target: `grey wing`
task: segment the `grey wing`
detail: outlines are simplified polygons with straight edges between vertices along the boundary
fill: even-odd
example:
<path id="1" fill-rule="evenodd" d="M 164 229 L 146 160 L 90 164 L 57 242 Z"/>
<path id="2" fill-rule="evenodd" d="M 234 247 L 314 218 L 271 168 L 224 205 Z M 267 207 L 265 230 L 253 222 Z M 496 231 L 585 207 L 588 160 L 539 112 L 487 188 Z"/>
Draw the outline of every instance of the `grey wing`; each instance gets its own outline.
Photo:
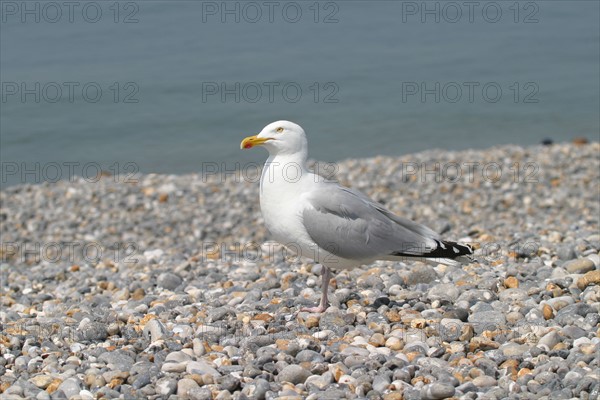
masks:
<path id="1" fill-rule="evenodd" d="M 304 225 L 309 235 L 318 246 L 339 257 L 358 260 L 366 260 L 380 258 L 398 254 L 421 256 L 434 250 L 437 246 L 438 235 L 428 228 L 407 219 L 396 216 L 381 205 L 374 202 L 360 192 L 333 184 L 327 184 L 310 193 L 306 198 L 313 207 L 307 207 L 303 212 L 303 219 Z"/>
<path id="2" fill-rule="evenodd" d="M 382 205 L 375 202 L 363 193 L 359 191 L 350 188 L 340 187 L 342 189 L 359 197 L 386 216 L 397 223 L 406 228 L 426 238 L 430 238 L 436 240 L 440 240 L 438 233 L 437 233 L 426 226 L 415 222 L 406 218 L 397 215 L 388 210 Z"/>

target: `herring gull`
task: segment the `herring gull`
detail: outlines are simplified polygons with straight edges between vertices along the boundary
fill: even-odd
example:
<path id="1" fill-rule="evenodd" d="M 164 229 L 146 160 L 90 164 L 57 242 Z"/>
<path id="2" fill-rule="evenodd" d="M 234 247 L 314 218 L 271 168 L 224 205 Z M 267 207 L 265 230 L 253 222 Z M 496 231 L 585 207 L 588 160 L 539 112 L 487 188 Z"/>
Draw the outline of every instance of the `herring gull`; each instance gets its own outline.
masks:
<path id="1" fill-rule="evenodd" d="M 443 240 L 430 228 L 394 214 L 359 191 L 339 185 L 308 170 L 307 163 L 308 146 L 305 131 L 298 125 L 288 121 L 277 121 L 266 126 L 259 134 L 245 138 L 241 143 L 242 150 L 261 145 L 268 150 L 269 156 L 263 169 L 260 181 L 260 207 L 266 226 L 277 241 L 291 248 L 301 256 L 311 259 L 323 265 L 321 302 L 318 306 L 301 310 L 321 313 L 329 306 L 327 293 L 331 270 L 349 269 L 378 260 L 392 260 L 423 259 L 443 263 L 457 263 L 453 260 L 466 261 L 473 252 L 471 246 Z"/>

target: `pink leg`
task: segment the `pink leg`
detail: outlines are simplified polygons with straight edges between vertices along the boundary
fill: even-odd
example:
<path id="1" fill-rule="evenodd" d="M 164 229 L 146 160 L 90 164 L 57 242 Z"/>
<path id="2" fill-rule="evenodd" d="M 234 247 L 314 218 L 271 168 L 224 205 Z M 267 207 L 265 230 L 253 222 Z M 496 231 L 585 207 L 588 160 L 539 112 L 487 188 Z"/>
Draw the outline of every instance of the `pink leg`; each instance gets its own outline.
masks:
<path id="1" fill-rule="evenodd" d="M 299 311 L 317 313 L 321 313 L 325 311 L 329 306 L 328 299 L 328 289 L 330 278 L 330 271 L 327 267 L 323 266 L 322 277 L 322 294 L 320 303 L 317 307 L 313 307 L 303 308 Z"/>

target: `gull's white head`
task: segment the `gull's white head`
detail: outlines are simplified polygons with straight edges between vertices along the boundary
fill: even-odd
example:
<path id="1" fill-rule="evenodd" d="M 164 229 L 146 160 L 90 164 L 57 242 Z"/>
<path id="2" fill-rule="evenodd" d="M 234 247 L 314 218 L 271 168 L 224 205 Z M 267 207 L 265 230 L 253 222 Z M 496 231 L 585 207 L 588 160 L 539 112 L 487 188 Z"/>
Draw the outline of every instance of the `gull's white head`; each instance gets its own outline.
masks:
<path id="1" fill-rule="evenodd" d="M 283 120 L 271 123 L 264 128 L 258 135 L 247 137 L 241 143 L 240 148 L 247 149 L 260 145 L 266 148 L 271 155 L 288 154 L 295 154 L 300 152 L 307 153 L 307 141 L 305 132 L 300 126 L 292 122 Z"/>

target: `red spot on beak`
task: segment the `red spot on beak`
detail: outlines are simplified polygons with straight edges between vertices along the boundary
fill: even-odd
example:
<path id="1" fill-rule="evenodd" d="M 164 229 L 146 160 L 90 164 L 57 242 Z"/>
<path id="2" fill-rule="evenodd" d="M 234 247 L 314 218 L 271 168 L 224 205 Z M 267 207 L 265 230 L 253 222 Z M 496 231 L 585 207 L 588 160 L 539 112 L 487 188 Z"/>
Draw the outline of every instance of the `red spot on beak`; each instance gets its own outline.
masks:
<path id="1" fill-rule="evenodd" d="M 249 149 L 250 148 L 254 146 L 250 143 L 247 143 L 244 147 L 245 149 Z"/>

